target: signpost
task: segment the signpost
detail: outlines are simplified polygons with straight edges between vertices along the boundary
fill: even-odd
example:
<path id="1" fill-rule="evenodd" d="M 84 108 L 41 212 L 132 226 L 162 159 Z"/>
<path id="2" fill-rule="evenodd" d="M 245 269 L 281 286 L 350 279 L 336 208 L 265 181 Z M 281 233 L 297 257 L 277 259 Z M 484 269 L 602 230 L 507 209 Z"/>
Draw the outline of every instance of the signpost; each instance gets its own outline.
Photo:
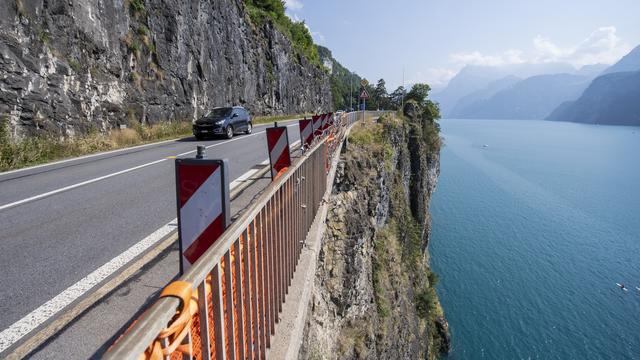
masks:
<path id="1" fill-rule="evenodd" d="M 369 97 L 368 90 L 367 92 L 366 88 L 369 83 L 366 79 L 362 79 L 361 81 L 361 85 L 360 98 L 363 102 L 363 105 L 362 109 L 363 113 L 363 126 L 365 121 L 366 101 Z"/>
<path id="2" fill-rule="evenodd" d="M 303 120 L 299 120 L 300 137 L 301 139 L 303 152 L 310 148 L 314 139 L 313 123 L 313 119 L 306 119 L 306 116 Z"/>
<path id="3" fill-rule="evenodd" d="M 180 252 L 180 269 L 182 274 L 200 258 L 206 250 L 211 247 L 228 226 L 230 221 L 229 210 L 229 193 L 228 160 L 188 159 L 179 158 L 175 160 L 178 219 L 178 228 Z"/>
<path id="4" fill-rule="evenodd" d="M 272 181 L 275 180 L 280 173 L 288 168 L 291 164 L 291 160 L 287 126 L 278 127 L 276 122 L 276 126 L 266 129 L 267 143 L 271 168 Z"/>

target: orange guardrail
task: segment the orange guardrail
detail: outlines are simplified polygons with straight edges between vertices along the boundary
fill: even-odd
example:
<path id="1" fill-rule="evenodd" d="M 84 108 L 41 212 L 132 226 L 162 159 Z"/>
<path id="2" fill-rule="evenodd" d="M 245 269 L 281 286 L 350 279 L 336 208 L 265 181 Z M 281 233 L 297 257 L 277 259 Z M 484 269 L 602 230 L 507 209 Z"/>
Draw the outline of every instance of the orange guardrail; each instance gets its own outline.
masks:
<path id="1" fill-rule="evenodd" d="M 327 188 L 328 167 L 346 133 L 346 129 L 358 120 L 357 113 L 345 114 L 288 168 L 280 173 L 261 195 L 236 221 L 231 224 L 216 242 L 179 280 L 168 285 L 162 292 L 159 299 L 115 342 L 105 355 L 105 359 L 248 359 L 264 359 L 275 332 L 275 324 L 280 321 L 280 314 L 308 232 L 315 218 Z"/>

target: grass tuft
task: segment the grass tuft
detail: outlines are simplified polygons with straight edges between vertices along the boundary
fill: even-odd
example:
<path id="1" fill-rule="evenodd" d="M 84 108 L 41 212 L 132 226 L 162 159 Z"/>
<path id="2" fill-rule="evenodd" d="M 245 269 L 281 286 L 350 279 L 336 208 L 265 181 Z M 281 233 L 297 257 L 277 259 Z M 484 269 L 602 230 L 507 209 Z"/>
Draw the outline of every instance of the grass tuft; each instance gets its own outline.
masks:
<path id="1" fill-rule="evenodd" d="M 0 121 L 0 171 L 6 171 L 66 158 L 80 156 L 97 152 L 117 149 L 152 142 L 187 136 L 191 134 L 191 122 L 164 122 L 148 126 L 137 125 L 131 128 L 121 129 L 115 129 L 105 134 L 90 129 L 87 135 L 77 138 L 60 140 L 51 136 L 35 136 L 16 141 L 12 140 L 9 134 L 8 119 L 4 116 Z"/>
<path id="2" fill-rule="evenodd" d="M 305 114 L 282 115 L 257 116 L 252 118 L 253 125 L 260 124 L 265 124 L 280 121 L 295 119 L 300 119 L 305 117 L 309 118 L 313 115 L 310 113 L 303 113 Z"/>

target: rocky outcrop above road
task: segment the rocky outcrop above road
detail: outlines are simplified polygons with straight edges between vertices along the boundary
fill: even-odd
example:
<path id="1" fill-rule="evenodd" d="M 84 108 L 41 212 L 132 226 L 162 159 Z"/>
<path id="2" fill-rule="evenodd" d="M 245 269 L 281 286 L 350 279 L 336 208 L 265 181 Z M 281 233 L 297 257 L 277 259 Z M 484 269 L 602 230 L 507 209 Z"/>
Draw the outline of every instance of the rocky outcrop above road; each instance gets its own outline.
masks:
<path id="1" fill-rule="evenodd" d="M 67 136 L 94 130 L 105 131 L 122 124 L 189 120 L 199 116 L 212 107 L 220 105 L 243 105 L 255 114 L 295 113 L 329 109 L 332 103 L 328 77 L 323 69 L 310 63 L 293 49 L 289 40 L 268 21 L 258 27 L 251 23 L 242 0 L 191 1 L 133 0 L 5 0 L 0 3 L 0 116 L 8 117 L 12 134 L 18 137 L 40 133 Z"/>
<path id="2" fill-rule="evenodd" d="M 409 107 L 406 112 L 406 119 L 385 116 L 378 125 L 362 128 L 357 124 L 349 139 L 349 143 L 338 166 L 326 222 L 326 231 L 318 258 L 314 288 L 309 309 L 300 359 L 432 359 L 449 350 L 448 326 L 433 287 L 436 280 L 428 265 L 428 246 L 430 224 L 429 201 L 439 174 L 439 152 L 431 152 L 423 134 L 426 125 L 421 118 L 419 109 Z"/>

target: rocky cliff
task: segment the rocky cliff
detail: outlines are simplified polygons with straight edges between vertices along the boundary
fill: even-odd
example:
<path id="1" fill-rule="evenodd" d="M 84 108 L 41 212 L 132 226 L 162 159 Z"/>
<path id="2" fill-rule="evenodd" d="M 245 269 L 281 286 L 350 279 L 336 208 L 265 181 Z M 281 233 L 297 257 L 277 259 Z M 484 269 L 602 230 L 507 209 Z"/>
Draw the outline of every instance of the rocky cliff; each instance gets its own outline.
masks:
<path id="1" fill-rule="evenodd" d="M 428 127 L 436 125 L 421 119 L 419 110 L 409 103 L 404 113 L 409 116 L 404 119 L 386 115 L 378 124 L 361 128 L 358 124 L 353 130 L 338 167 L 326 223 L 326 232 L 318 258 L 315 281 L 300 359 L 432 359 L 449 348 L 448 327 L 433 287 L 437 277 L 428 269 L 428 247 L 430 220 L 428 208 L 430 197 L 435 188 L 439 171 L 439 151 L 433 151 L 427 135 Z"/>
<path id="2" fill-rule="evenodd" d="M 68 136 L 94 129 L 101 131 L 134 121 L 148 124 L 160 121 L 193 119 L 214 106 L 234 104 L 243 105 L 255 114 L 297 113 L 331 108 L 330 86 L 326 71 L 310 63 L 293 48 L 289 40 L 269 21 L 256 27 L 251 23 L 242 0 L 189 1 L 185 0 L 3 0 L 0 4 L 0 115 L 8 117 L 13 137 L 41 133 Z"/>

